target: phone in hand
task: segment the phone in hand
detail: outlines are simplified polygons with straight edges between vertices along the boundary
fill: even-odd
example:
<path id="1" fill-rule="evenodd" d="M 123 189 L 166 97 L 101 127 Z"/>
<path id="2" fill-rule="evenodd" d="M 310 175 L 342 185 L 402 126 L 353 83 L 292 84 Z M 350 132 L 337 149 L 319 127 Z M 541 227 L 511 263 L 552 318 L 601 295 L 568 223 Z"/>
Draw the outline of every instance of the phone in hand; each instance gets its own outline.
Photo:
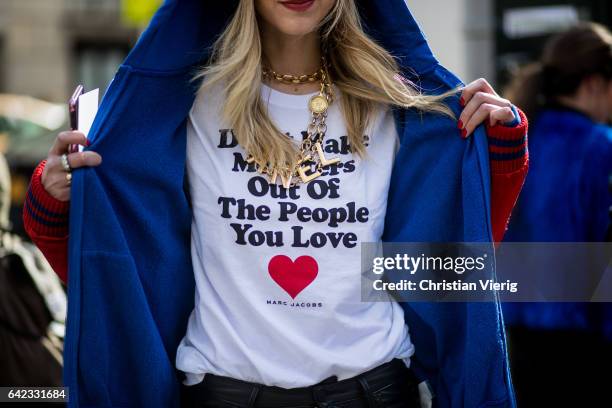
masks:
<path id="1" fill-rule="evenodd" d="M 70 121 L 70 127 L 72 131 L 78 130 L 78 113 L 79 99 L 82 94 L 84 90 L 83 86 L 79 84 L 73 93 L 68 102 L 68 106 Z M 79 144 L 71 144 L 68 149 L 68 152 L 71 153 L 79 151 Z"/>

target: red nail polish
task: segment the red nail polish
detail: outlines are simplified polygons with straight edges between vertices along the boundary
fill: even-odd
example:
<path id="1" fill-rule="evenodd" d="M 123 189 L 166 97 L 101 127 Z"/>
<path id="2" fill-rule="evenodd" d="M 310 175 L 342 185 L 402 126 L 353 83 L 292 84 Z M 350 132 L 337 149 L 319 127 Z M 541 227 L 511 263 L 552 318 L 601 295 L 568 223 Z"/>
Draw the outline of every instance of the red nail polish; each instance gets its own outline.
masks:
<path id="1" fill-rule="evenodd" d="M 461 136 L 464 138 L 468 137 L 467 136 L 467 131 L 466 129 L 462 129 L 461 132 Z"/>
<path id="2" fill-rule="evenodd" d="M 89 147 L 90 146 L 90 142 L 87 138 L 86 140 L 86 146 Z"/>
<path id="3" fill-rule="evenodd" d="M 465 101 L 463 97 L 461 97 L 459 103 L 460 101 L 460 105 L 463 107 L 465 105 Z"/>
<path id="4" fill-rule="evenodd" d="M 463 123 L 462 120 L 459 120 L 458 123 L 458 127 L 459 129 L 463 129 L 464 125 L 463 127 Z"/>

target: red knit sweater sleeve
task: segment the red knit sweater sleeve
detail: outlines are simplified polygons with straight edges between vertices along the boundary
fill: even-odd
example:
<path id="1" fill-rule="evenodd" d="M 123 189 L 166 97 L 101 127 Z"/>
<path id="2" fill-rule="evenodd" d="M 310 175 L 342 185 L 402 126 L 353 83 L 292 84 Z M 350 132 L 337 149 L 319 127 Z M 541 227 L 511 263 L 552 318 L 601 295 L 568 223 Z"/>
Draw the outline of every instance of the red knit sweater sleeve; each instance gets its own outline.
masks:
<path id="1" fill-rule="evenodd" d="M 491 217 L 494 241 L 497 243 L 501 242 L 505 233 L 511 214 L 523 185 L 527 174 L 529 161 L 527 140 L 528 122 L 524 113 L 517 109 L 521 120 L 519 124 L 513 127 L 508 127 L 501 125 L 487 128 L 491 174 Z"/>
<path id="2" fill-rule="evenodd" d="M 56 199 L 47 192 L 41 182 L 41 177 L 46 162 L 44 159 L 36 168 L 32 176 L 29 188 L 27 192 L 23 210 L 23 220 L 25 230 L 35 244 L 42 252 L 62 281 L 67 282 L 67 259 L 68 237 L 68 218 L 69 202 Z"/>

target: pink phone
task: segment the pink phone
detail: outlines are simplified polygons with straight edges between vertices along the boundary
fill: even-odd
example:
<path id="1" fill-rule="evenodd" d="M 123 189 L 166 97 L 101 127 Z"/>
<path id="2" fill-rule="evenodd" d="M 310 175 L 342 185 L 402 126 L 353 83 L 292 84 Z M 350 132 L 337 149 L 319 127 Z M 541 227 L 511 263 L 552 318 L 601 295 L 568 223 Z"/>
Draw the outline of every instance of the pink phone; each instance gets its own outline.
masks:
<path id="1" fill-rule="evenodd" d="M 68 103 L 68 107 L 70 119 L 70 126 L 71 130 L 78 130 L 78 114 L 79 98 L 83 93 L 84 89 L 82 85 L 78 85 L 70 98 Z M 71 153 L 79 151 L 79 144 L 73 144 L 69 146 L 68 152 Z"/>

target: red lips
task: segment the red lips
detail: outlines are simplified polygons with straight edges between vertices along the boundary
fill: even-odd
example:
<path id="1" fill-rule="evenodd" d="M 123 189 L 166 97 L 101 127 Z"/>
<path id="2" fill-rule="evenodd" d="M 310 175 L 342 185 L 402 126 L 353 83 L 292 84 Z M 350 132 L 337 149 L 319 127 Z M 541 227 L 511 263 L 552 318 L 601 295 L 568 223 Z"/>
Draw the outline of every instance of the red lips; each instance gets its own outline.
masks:
<path id="1" fill-rule="evenodd" d="M 313 5 L 315 0 L 286 0 L 288 1 L 284 1 L 280 2 L 282 5 L 291 10 L 294 11 L 302 12 L 307 10 Z"/>

